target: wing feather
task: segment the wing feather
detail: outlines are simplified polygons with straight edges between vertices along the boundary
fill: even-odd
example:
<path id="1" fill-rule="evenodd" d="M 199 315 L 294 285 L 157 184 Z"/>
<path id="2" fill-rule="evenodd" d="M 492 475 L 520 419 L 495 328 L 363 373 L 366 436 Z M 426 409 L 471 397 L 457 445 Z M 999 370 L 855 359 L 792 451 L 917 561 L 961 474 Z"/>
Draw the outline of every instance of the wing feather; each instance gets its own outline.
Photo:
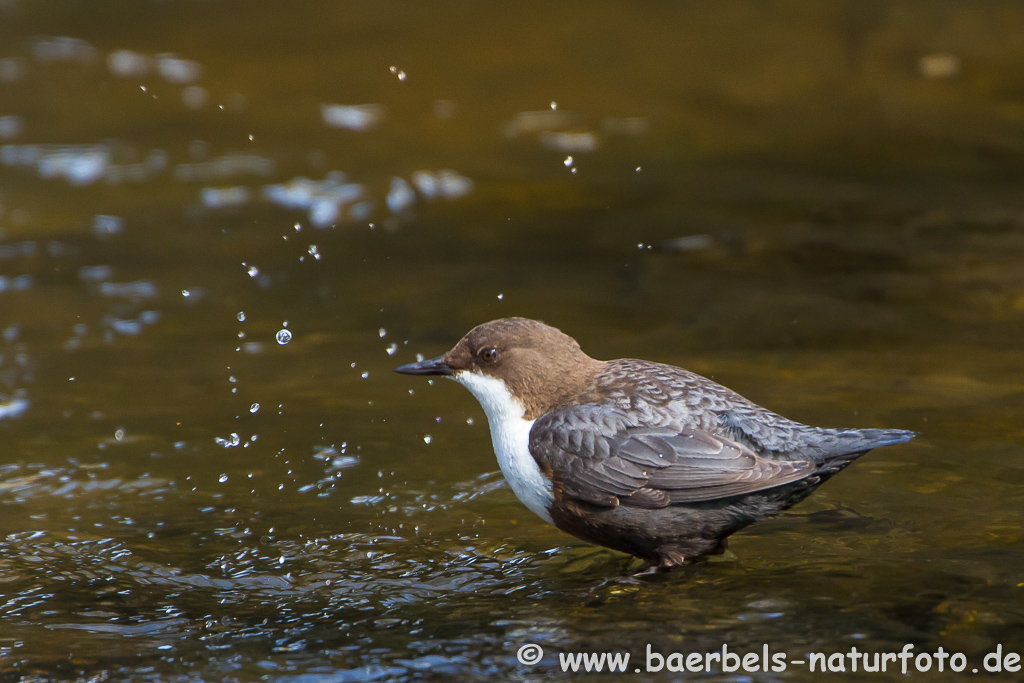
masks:
<path id="1" fill-rule="evenodd" d="M 549 472 L 557 490 L 570 497 L 603 506 L 626 505 L 644 508 L 658 508 L 676 504 L 707 501 L 764 490 L 803 479 L 813 474 L 817 466 L 812 461 L 782 460 L 757 454 L 745 445 L 720 435 L 675 424 L 652 426 L 634 424 L 626 414 L 612 406 L 588 404 L 567 407 L 544 415 L 535 422 L 530 435 L 530 449 L 543 471 Z"/>

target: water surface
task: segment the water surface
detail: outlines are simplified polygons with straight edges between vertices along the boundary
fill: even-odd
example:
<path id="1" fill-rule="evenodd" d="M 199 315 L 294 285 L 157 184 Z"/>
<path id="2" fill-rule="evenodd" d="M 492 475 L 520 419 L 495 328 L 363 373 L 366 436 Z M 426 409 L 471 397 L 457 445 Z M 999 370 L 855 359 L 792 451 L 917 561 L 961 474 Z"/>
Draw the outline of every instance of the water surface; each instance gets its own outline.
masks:
<path id="1" fill-rule="evenodd" d="M 682 3 L 416 7 L 408 4 L 8 2 L 0 8 L 0 667 L 10 680 L 282 680 L 541 679 L 559 675 L 559 652 L 629 652 L 640 668 L 648 645 L 660 653 L 717 651 L 806 653 L 899 650 L 963 652 L 974 668 L 996 647 L 1024 652 L 1022 589 L 1024 267 L 1022 9 L 1013 3 Z M 500 479 L 481 408 L 460 386 L 392 374 L 393 366 L 443 352 L 474 324 L 511 314 L 540 318 L 570 333 L 596 358 L 637 356 L 686 366 L 792 418 L 819 425 L 897 427 L 922 432 L 912 444 L 874 452 L 789 513 L 736 535 L 726 558 L 635 581 L 631 558 L 582 544 L 537 521 Z M 812 680 L 805 664 L 745 674 L 756 680 Z M 522 644 L 541 644 L 546 656 L 531 668 L 515 658 Z"/>

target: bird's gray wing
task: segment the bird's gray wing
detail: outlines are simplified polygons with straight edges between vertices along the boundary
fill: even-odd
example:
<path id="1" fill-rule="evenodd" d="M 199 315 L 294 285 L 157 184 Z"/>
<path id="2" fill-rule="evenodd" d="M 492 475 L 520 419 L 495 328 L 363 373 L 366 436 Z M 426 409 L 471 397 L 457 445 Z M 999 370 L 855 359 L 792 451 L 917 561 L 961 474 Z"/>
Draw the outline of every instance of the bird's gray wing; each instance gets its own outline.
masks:
<path id="1" fill-rule="evenodd" d="M 754 492 L 803 479 L 815 471 L 815 463 L 799 460 L 779 460 L 762 457 L 741 443 L 705 431 L 674 424 L 653 426 L 638 425 L 625 412 L 610 406 L 587 404 L 554 410 L 537 419 L 530 432 L 530 450 L 542 471 L 550 477 L 557 493 L 598 505 L 614 506 L 619 504 L 648 508 L 662 508 L 673 504 L 706 501 Z"/>

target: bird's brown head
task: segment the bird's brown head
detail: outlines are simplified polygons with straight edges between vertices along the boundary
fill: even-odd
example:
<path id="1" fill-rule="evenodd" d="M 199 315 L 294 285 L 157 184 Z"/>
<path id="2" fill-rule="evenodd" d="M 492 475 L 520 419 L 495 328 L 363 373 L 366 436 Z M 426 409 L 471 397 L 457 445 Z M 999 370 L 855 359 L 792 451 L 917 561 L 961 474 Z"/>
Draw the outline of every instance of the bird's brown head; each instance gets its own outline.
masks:
<path id="1" fill-rule="evenodd" d="M 575 340 L 557 329 L 541 322 L 524 318 L 505 318 L 482 324 L 472 329 L 447 353 L 437 358 L 399 367 L 395 371 L 407 374 L 451 375 L 456 380 L 461 373 L 470 373 L 502 380 L 510 393 L 520 401 L 525 409 L 527 419 L 532 419 L 549 410 L 570 404 L 603 364 L 586 355 Z"/>

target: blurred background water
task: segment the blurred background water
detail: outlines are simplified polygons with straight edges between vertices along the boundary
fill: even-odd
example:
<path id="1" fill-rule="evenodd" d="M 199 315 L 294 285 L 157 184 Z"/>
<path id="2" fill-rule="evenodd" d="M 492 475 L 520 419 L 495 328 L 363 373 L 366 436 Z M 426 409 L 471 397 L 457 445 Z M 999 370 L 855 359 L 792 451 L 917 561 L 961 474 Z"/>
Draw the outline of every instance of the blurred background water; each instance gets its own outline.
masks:
<path id="1" fill-rule="evenodd" d="M 1024 249 L 1024 7 L 1015 2 L 517 3 L 155 2 L 0 0 L 0 677 L 17 680 L 369 680 L 459 677 L 538 680 L 558 673 L 558 651 L 715 651 L 815 652 L 946 648 L 979 662 L 995 646 L 1024 651 L 1022 589 Z M 923 432 L 912 444 L 873 453 L 791 512 L 735 536 L 727 558 L 630 584 L 631 558 L 582 544 L 543 524 L 518 503 L 497 472 L 483 413 L 464 389 L 391 374 L 394 365 L 443 352 L 474 324 L 513 314 L 540 318 L 575 336 L 593 357 L 642 356 L 699 371 L 794 419 L 827 426 L 902 427 Z M 543 644 L 547 656 L 531 669 L 515 659 L 524 642 Z M 750 673 L 748 680 L 811 679 L 799 666 L 780 674 Z"/>

